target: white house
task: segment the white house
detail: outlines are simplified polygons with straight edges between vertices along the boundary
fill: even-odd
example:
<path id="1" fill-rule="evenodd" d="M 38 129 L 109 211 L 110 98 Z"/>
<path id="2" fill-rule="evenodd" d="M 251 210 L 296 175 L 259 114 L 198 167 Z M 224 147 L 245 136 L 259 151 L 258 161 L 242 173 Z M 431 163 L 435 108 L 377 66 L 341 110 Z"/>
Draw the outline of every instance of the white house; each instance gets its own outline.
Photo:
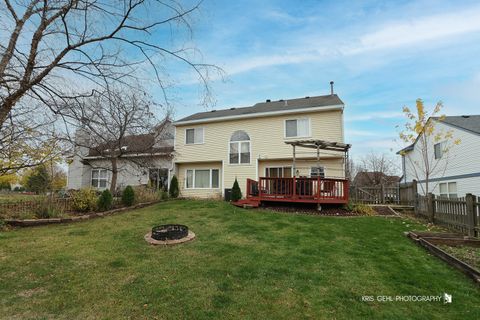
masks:
<path id="1" fill-rule="evenodd" d="M 398 152 L 402 157 L 403 176 L 401 183 L 407 183 L 417 179 L 419 193 L 425 190 L 424 162 L 421 157 L 428 156 L 430 167 L 434 168 L 429 179 L 429 191 L 436 195 L 453 198 L 462 197 L 468 192 L 480 197 L 480 115 L 464 115 L 462 116 L 448 116 L 441 121 L 437 118 L 431 118 L 430 121 L 435 121 L 434 134 L 438 132 L 451 132 L 452 137 L 444 141 L 435 141 L 431 139 L 427 142 L 426 155 L 421 153 L 421 136 L 417 137 L 416 142 Z M 457 145 L 452 144 L 456 140 L 461 142 Z"/>
<path id="2" fill-rule="evenodd" d="M 144 134 L 136 135 L 130 135 L 123 138 L 121 145 L 123 155 L 118 161 L 117 188 L 121 189 L 128 185 L 132 186 L 149 184 L 156 188 L 167 188 L 173 171 L 172 158 L 173 160 L 174 129 L 169 120 L 168 124 L 163 135 Z M 94 148 L 85 147 L 88 143 L 89 138 L 88 133 L 78 130 L 75 138 L 77 142 L 74 154 L 69 160 L 67 183 L 67 189 L 78 189 L 87 187 L 91 187 L 101 190 L 110 188 L 112 175 L 111 170 L 111 162 L 98 154 L 98 146 Z"/>

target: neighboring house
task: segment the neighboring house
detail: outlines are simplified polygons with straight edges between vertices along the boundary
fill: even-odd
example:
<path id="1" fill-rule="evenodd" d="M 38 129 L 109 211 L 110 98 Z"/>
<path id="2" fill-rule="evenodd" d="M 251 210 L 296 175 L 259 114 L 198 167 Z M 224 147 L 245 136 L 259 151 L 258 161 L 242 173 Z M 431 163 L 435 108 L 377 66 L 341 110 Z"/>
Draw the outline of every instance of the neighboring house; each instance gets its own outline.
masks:
<path id="1" fill-rule="evenodd" d="M 256 180 L 260 177 L 288 177 L 297 176 L 314 177 L 319 176 L 345 178 L 344 154 L 340 156 L 327 151 L 321 154 L 319 167 L 315 151 L 299 150 L 296 159 L 295 173 L 292 173 L 292 146 L 286 144 L 285 141 L 316 139 L 344 143 L 343 116 L 344 104 L 336 94 L 330 95 L 275 101 L 268 100 L 250 107 L 234 108 L 197 113 L 174 122 L 175 130 L 175 171 L 178 178 L 181 195 L 185 197 L 221 197 L 227 189 L 231 189 L 236 178 L 244 196 L 247 178 Z"/>
<path id="2" fill-rule="evenodd" d="M 376 187 L 382 185 L 386 187 L 396 187 L 400 181 L 400 177 L 393 175 L 387 175 L 382 172 L 376 172 L 364 171 L 362 172 L 358 172 L 355 177 L 352 184 L 357 187 Z"/>
<path id="3" fill-rule="evenodd" d="M 174 137 L 174 128 L 168 119 L 161 135 L 147 134 L 125 136 L 121 143 L 123 155 L 118 162 L 117 188 L 121 189 L 128 185 L 149 185 L 156 188 L 167 188 L 172 174 L 172 165 Z M 76 136 L 76 140 L 80 146 L 76 147 L 74 155 L 70 158 L 70 162 L 68 168 L 68 174 L 67 189 L 78 189 L 86 187 L 91 187 L 101 190 L 110 188 L 112 174 L 111 173 L 111 162 L 100 155 L 98 145 L 94 148 L 88 148 L 83 146 L 88 145 L 88 133 L 78 130 Z"/>
<path id="4" fill-rule="evenodd" d="M 434 129 L 437 132 L 452 132 L 452 141 L 459 139 L 461 144 L 453 146 L 448 152 L 444 152 L 446 143 L 445 141 L 441 141 L 428 145 L 428 153 L 431 160 L 431 166 L 438 164 L 437 168 L 430 178 L 429 189 L 433 194 L 451 198 L 462 197 L 467 193 L 471 193 L 480 196 L 480 115 L 465 115 L 463 116 L 448 116 L 443 120 L 439 121 L 438 118 L 431 118 L 430 121 L 436 121 Z M 421 192 L 425 185 L 425 177 L 421 176 L 423 165 L 421 159 L 421 155 L 419 144 L 417 137 L 417 142 L 401 150 L 397 154 L 402 154 L 402 166 L 403 172 L 402 183 L 412 182 L 414 180 L 419 180 L 418 192 Z"/>

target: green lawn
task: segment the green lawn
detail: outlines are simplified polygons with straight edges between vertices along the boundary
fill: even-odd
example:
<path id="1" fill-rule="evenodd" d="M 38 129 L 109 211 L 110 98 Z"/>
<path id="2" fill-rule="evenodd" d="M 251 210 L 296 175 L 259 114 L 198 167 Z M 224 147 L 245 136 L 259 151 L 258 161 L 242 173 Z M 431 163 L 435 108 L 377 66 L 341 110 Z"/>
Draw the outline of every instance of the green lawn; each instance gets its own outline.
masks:
<path id="1" fill-rule="evenodd" d="M 480 290 L 468 278 L 427 253 L 404 236 L 402 232 L 420 227 L 396 218 L 370 217 L 347 218 L 303 216 L 239 209 L 222 202 L 206 201 L 173 201 L 118 215 L 79 223 L 0 232 L 0 318 L 29 319 L 205 319 L 209 318 L 288 319 L 480 319 Z M 171 222 L 187 224 L 197 235 L 196 241 L 172 247 L 155 247 L 147 245 L 142 236 L 154 225 Z M 453 303 L 428 302 L 361 302 L 362 295 L 441 295 L 445 292 L 453 295 Z"/>

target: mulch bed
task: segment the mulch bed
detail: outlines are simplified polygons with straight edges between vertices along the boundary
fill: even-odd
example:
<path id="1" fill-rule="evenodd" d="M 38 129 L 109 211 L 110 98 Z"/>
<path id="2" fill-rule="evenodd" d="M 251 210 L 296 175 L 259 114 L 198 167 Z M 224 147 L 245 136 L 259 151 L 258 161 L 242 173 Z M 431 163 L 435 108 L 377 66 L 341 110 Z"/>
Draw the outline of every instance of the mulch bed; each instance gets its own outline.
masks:
<path id="1" fill-rule="evenodd" d="M 359 216 L 358 214 L 344 209 L 340 207 L 330 206 L 322 206 L 322 210 L 320 211 L 317 210 L 316 205 L 290 205 L 286 204 L 284 205 L 274 203 L 270 204 L 267 204 L 262 208 L 277 212 L 285 213 L 300 214 L 304 214 L 322 216 L 345 216 L 343 217 L 352 216 Z"/>
<path id="2" fill-rule="evenodd" d="M 396 214 L 390 209 L 386 206 L 372 206 L 372 208 L 376 211 L 377 215 L 386 216 L 391 216 Z"/>

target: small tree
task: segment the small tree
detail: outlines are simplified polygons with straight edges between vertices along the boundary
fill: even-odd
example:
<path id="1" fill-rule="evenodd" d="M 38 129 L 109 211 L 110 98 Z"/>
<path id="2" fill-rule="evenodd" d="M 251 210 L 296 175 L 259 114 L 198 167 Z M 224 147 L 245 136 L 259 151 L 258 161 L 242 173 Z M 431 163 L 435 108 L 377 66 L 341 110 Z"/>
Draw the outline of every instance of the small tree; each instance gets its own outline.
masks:
<path id="1" fill-rule="evenodd" d="M 99 210 L 102 211 L 106 211 L 112 209 L 113 199 L 111 192 L 107 189 L 101 193 L 101 194 L 98 200 L 98 204 L 97 205 Z"/>
<path id="2" fill-rule="evenodd" d="M 127 206 L 131 206 L 134 204 L 135 200 L 135 194 L 133 189 L 131 186 L 127 186 L 123 192 L 122 195 L 122 203 Z"/>
<path id="3" fill-rule="evenodd" d="M 169 194 L 171 198 L 177 198 L 179 195 L 179 189 L 178 180 L 176 176 L 174 175 L 171 180 L 170 185 Z"/>
<path id="4" fill-rule="evenodd" d="M 232 189 L 232 201 L 237 201 L 241 199 L 242 197 L 241 189 L 240 188 L 237 179 L 235 179 Z"/>
<path id="5" fill-rule="evenodd" d="M 50 185 L 51 179 L 47 169 L 45 165 L 40 165 L 32 170 L 26 179 L 26 186 L 27 190 L 32 191 L 38 194 L 45 193 L 48 189 Z"/>
<path id="6" fill-rule="evenodd" d="M 400 153 L 405 159 L 406 166 L 408 166 L 416 180 L 425 182 L 419 184 L 424 195 L 427 195 L 434 187 L 430 189 L 431 177 L 435 175 L 442 175 L 445 171 L 448 165 L 448 154 L 452 147 L 459 144 L 460 140 L 453 138 L 453 130 L 444 130 L 435 126 L 439 123 L 444 120 L 445 116 L 439 114 L 443 106 L 442 102 L 438 102 L 432 112 L 426 112 L 422 99 L 416 99 L 416 111 L 412 112 L 408 107 L 403 107 L 403 112 L 408 119 L 403 130 L 399 132 L 399 136 L 402 141 L 406 143 L 414 146 L 415 150 L 419 151 L 419 157 L 411 157 L 408 151 L 401 151 Z M 442 157 L 439 159 L 435 159 L 434 144 L 440 143 Z"/>

